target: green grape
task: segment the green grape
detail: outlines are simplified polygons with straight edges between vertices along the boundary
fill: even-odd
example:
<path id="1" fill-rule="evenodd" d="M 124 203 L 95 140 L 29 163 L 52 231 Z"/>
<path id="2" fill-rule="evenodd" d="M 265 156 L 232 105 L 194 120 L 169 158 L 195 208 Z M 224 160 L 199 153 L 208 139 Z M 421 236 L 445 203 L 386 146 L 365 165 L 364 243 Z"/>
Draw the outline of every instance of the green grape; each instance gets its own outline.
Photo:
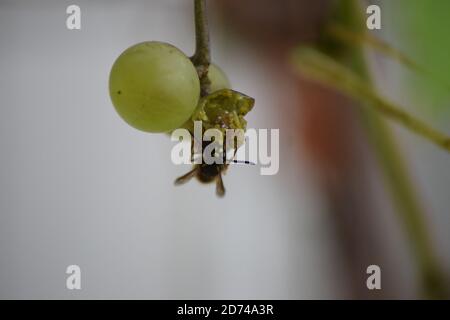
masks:
<path id="1" fill-rule="evenodd" d="M 210 88 L 210 92 L 212 93 L 222 89 L 230 89 L 231 87 L 230 83 L 227 76 L 226 75 L 221 68 L 214 64 L 210 64 L 208 72 L 208 77 L 211 83 Z"/>
<path id="2" fill-rule="evenodd" d="M 124 51 L 116 60 L 111 70 L 109 81 L 109 88 L 111 99 L 115 108 L 119 114 L 128 124 L 137 129 L 148 132 L 167 132 L 175 129 L 182 125 L 193 113 L 197 105 L 200 95 L 200 85 L 198 75 L 194 66 L 186 55 L 175 47 L 166 43 L 153 41 L 136 44 Z"/>

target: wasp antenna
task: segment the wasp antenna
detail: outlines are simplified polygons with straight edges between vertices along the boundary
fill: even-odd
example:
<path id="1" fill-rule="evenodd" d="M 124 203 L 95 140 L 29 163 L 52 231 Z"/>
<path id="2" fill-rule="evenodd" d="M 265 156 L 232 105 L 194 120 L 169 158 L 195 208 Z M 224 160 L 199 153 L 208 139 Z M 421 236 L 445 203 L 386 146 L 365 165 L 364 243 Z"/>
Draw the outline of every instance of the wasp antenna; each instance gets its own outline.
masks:
<path id="1" fill-rule="evenodd" d="M 256 165 L 256 164 L 250 161 L 234 160 L 231 161 L 231 162 L 239 164 L 243 164 Z"/>

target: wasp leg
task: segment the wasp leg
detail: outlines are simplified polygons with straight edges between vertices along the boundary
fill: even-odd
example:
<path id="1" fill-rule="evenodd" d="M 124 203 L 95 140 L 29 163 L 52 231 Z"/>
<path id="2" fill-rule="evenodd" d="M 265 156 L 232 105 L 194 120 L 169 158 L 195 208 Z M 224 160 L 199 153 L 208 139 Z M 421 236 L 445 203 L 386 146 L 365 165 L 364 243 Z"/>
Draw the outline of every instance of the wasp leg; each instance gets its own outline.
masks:
<path id="1" fill-rule="evenodd" d="M 223 175 L 219 174 L 216 179 L 216 195 L 219 197 L 223 197 L 225 194 L 225 188 L 223 183 L 222 176 Z"/>
<path id="2" fill-rule="evenodd" d="M 196 166 L 190 171 L 184 175 L 180 177 L 175 180 L 175 185 L 181 185 L 187 182 L 193 177 L 197 174 L 198 167 Z"/>

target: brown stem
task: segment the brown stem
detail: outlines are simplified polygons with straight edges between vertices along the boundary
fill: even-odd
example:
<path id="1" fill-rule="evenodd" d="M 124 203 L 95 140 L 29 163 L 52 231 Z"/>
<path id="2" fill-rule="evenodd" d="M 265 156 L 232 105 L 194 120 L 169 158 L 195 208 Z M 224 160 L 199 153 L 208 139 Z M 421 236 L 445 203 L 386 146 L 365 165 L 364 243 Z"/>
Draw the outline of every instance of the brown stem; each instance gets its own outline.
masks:
<path id="1" fill-rule="evenodd" d="M 206 0 L 194 0 L 195 29 L 196 35 L 196 47 L 195 54 L 191 58 L 191 60 L 195 66 L 197 70 L 199 76 L 201 88 L 201 97 L 208 95 L 210 90 L 210 82 L 208 78 L 208 71 L 211 59 L 210 54 L 210 50 L 209 31 L 206 10 Z"/>

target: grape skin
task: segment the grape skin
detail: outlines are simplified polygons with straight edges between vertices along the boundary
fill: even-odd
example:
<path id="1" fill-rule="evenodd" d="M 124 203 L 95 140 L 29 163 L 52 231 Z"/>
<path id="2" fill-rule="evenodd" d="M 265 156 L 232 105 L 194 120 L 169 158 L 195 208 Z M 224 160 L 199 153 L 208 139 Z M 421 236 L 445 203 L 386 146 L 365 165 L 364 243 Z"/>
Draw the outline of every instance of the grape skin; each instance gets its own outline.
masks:
<path id="1" fill-rule="evenodd" d="M 215 64 L 211 64 L 209 67 L 208 73 L 208 77 L 211 83 L 210 88 L 211 93 L 213 93 L 219 90 L 224 89 L 230 89 L 231 87 L 230 83 L 228 78 L 222 69 Z"/>
<path id="2" fill-rule="evenodd" d="M 109 81 L 109 90 L 112 102 L 119 115 L 131 126 L 142 131 L 157 133 L 171 131 L 181 126 L 193 113 L 197 105 L 200 95 L 200 82 L 195 67 L 189 59 L 182 51 L 167 43 L 152 41 L 137 44 L 125 50 L 116 60 L 111 70 Z"/>

